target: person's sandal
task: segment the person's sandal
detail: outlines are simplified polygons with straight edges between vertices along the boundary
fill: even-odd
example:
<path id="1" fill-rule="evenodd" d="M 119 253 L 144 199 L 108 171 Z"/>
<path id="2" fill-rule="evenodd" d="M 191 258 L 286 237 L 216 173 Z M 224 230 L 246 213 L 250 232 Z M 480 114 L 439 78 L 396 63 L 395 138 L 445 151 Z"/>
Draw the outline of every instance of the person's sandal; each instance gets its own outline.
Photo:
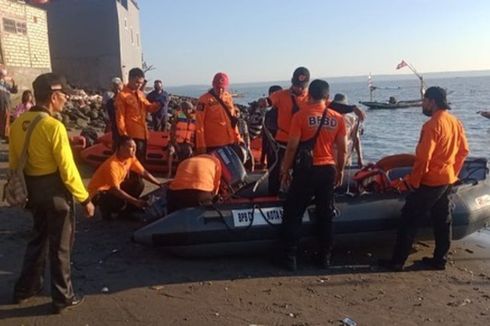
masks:
<path id="1" fill-rule="evenodd" d="M 72 299 L 67 302 L 63 304 L 57 304 L 53 303 L 52 308 L 53 315 L 54 314 L 60 314 L 67 310 L 71 309 L 80 305 L 84 302 L 84 297 L 75 295 Z"/>

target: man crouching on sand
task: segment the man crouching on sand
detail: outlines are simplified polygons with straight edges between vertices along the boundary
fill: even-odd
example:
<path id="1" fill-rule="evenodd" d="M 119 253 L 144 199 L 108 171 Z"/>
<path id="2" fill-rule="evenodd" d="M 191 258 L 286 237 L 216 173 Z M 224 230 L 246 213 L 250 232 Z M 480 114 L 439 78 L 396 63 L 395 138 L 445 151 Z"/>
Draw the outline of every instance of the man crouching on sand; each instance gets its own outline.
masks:
<path id="1" fill-rule="evenodd" d="M 120 216 L 127 213 L 131 214 L 147 206 L 147 202 L 139 198 L 144 189 L 144 184 L 141 178 L 128 178 L 130 171 L 142 176 L 143 178 L 156 185 L 161 187 L 161 183 L 143 167 L 136 157 L 136 144 L 134 140 L 127 136 L 121 136 L 114 155 L 107 159 L 95 172 L 88 186 L 88 190 L 93 201 L 100 209 L 102 218 L 107 219 L 112 219 L 113 214 L 116 213 Z"/>

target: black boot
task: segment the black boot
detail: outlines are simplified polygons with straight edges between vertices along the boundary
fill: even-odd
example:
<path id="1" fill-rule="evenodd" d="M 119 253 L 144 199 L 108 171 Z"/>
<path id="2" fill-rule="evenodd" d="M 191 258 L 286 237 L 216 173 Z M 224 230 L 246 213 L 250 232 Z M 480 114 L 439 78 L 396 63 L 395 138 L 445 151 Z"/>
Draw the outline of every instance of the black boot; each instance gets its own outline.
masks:
<path id="1" fill-rule="evenodd" d="M 297 271 L 297 248 L 295 247 L 290 247 L 285 251 L 284 260 L 284 267 L 288 270 L 293 272 Z"/>
<path id="2" fill-rule="evenodd" d="M 393 271 L 398 272 L 403 271 L 403 265 L 402 263 L 398 263 L 396 262 L 391 259 L 379 259 L 377 265 L 382 268 Z"/>
<path id="3" fill-rule="evenodd" d="M 446 260 L 440 259 L 436 259 L 432 257 L 424 257 L 420 260 L 416 262 L 418 263 L 429 269 L 436 270 L 445 270 L 446 268 Z"/>
<path id="4" fill-rule="evenodd" d="M 319 267 L 323 269 L 327 269 L 330 267 L 331 261 L 331 251 L 329 250 L 320 250 L 318 258 L 318 263 Z"/>

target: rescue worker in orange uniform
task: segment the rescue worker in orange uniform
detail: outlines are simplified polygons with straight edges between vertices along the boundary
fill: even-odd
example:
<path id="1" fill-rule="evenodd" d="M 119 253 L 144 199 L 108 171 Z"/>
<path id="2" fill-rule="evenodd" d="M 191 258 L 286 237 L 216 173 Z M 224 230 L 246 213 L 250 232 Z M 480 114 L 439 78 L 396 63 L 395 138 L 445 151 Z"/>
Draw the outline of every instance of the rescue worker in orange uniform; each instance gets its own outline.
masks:
<path id="1" fill-rule="evenodd" d="M 278 194 L 280 186 L 280 168 L 284 155 L 288 140 L 291 121 L 294 114 L 300 110 L 303 105 L 308 99 L 308 93 L 307 89 L 310 78 L 310 73 L 308 69 L 304 67 L 298 67 L 293 73 L 291 81 L 292 86 L 288 89 L 278 91 L 271 94 L 268 98 L 260 99 L 259 102 L 263 108 L 272 106 L 277 108 L 277 130 L 275 139 L 279 146 L 279 150 L 277 154 L 277 160 L 271 162 L 272 169 L 269 172 L 269 192 L 272 196 Z M 364 114 L 360 109 L 353 105 L 346 105 L 329 101 L 327 104 L 331 109 L 343 114 L 354 112 L 361 120 L 364 120 Z"/>
<path id="2" fill-rule="evenodd" d="M 284 204 L 284 210 L 281 234 L 285 249 L 285 264 L 287 268 L 293 271 L 297 269 L 297 253 L 303 215 L 310 201 L 314 198 L 320 242 L 320 262 L 322 267 L 328 267 L 330 263 L 330 258 L 333 242 L 334 187 L 342 182 L 346 152 L 346 134 L 345 123 L 342 115 L 328 108 L 329 86 L 327 82 L 322 80 L 314 80 L 310 85 L 308 91 L 308 99 L 304 104 L 300 111 L 293 116 L 289 133 L 287 146 L 283 163 L 281 167 L 281 182 L 283 186 L 290 183 L 290 171 L 293 167 L 293 174 L 286 200 Z M 292 166 L 301 143 L 313 139 L 318 130 L 316 141 L 312 151 L 313 158 L 311 167 Z M 334 145 L 338 148 L 335 155 Z"/>
<path id="3" fill-rule="evenodd" d="M 425 92 L 422 105 L 423 113 L 431 118 L 423 125 L 418 145 L 416 149 L 415 161 L 411 173 L 402 180 L 393 181 L 394 186 L 400 188 L 408 188 L 410 192 L 402 209 L 401 223 L 398 231 L 397 238 L 391 260 L 380 260 L 378 265 L 396 271 L 402 270 L 416 236 L 418 227 L 426 218 L 430 212 L 435 241 L 435 248 L 432 257 L 425 257 L 419 263 L 430 269 L 445 270 L 451 239 L 451 212 L 449 196 L 452 186 L 458 179 L 459 173 L 469 152 L 469 148 L 462 123 L 458 119 L 448 112 L 450 108 L 447 102 L 445 90 L 439 87 L 430 87 Z"/>
<path id="4" fill-rule="evenodd" d="M 170 143 L 168 147 L 168 178 L 172 177 L 172 166 L 174 155 L 176 156 L 179 162 L 192 156 L 195 139 L 195 131 L 196 127 L 195 122 L 194 108 L 192 103 L 188 101 L 184 101 L 181 105 L 182 110 L 178 112 L 176 117 L 172 124 L 170 132 Z"/>
<path id="5" fill-rule="evenodd" d="M 229 84 L 229 77 L 224 73 L 220 72 L 214 76 L 212 84 L 213 88 L 200 97 L 196 109 L 196 149 L 197 153 L 209 153 L 219 148 L 230 145 L 237 145 L 242 142 L 238 129 L 238 111 L 235 107 L 231 95 L 227 91 Z"/>
<path id="6" fill-rule="evenodd" d="M 144 72 L 139 68 L 134 68 L 129 71 L 129 82 L 117 95 L 115 102 L 116 110 L 116 122 L 118 131 L 121 136 L 128 136 L 132 138 L 136 144 L 136 156 L 140 162 L 144 163 L 146 159 L 146 155 L 147 141 L 149 137 L 146 119 L 149 112 L 151 113 L 157 111 L 162 104 L 157 102 L 151 103 L 147 100 L 144 94 L 140 89 L 145 82 Z"/>
<path id="7" fill-rule="evenodd" d="M 211 204 L 219 189 L 222 171 L 220 161 L 214 156 L 206 154 L 202 154 L 187 159 L 181 162 L 178 166 L 174 180 L 170 184 L 167 194 L 167 205 L 168 213 L 184 208 Z"/>
<path id="8" fill-rule="evenodd" d="M 89 183 L 88 188 L 89 193 L 94 202 L 100 209 L 103 219 L 112 219 L 112 214 L 115 213 L 132 213 L 147 206 L 147 202 L 139 198 L 144 189 L 144 184 L 141 178 L 129 178 L 129 171 L 133 172 L 157 186 L 161 186 L 161 184 L 152 174 L 145 170 L 142 165 L 135 156 L 136 150 L 136 144 L 133 139 L 127 136 L 122 136 L 119 141 L 116 147 L 116 152 L 98 167 Z"/>

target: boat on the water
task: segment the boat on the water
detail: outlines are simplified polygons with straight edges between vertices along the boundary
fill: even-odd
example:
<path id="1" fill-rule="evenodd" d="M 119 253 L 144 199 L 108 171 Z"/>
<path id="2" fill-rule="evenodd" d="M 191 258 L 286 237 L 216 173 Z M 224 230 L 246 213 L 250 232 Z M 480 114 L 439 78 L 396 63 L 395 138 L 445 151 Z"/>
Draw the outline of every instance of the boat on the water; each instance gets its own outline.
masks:
<path id="1" fill-rule="evenodd" d="M 282 198 L 267 196 L 267 181 L 258 174 L 249 174 L 245 180 L 247 185 L 243 187 L 230 198 L 212 206 L 187 208 L 171 213 L 136 231 L 133 236 L 133 240 L 139 243 L 161 248 L 173 254 L 181 256 L 212 256 L 242 253 L 259 252 L 279 246 L 279 226 L 282 220 Z M 393 190 L 380 192 L 356 192 L 357 186 L 353 178 L 358 169 L 349 169 L 346 173 L 344 184 L 336 196 L 337 216 L 333 219 L 337 240 L 357 241 L 361 239 L 376 240 L 387 237 L 392 238 L 396 233 L 405 196 Z M 486 226 L 490 221 L 490 181 L 488 177 L 487 160 L 483 158 L 471 158 L 466 160 L 460 175 L 460 183 L 453 188 L 451 199 L 454 206 L 453 215 L 453 239 L 460 239 Z M 314 241 L 316 218 L 313 207 L 309 207 L 304 215 L 301 230 L 302 238 L 308 242 Z M 392 168 L 380 174 L 372 174 L 373 180 L 377 177 L 399 178 L 410 172 L 410 166 Z M 419 234 L 420 239 L 429 239 L 433 237 L 428 218 L 427 223 L 421 227 Z M 165 196 L 157 191 L 152 196 Z M 258 179 L 262 181 L 259 185 L 255 184 Z"/>
<path id="2" fill-rule="evenodd" d="M 422 75 L 417 72 L 413 66 L 403 60 L 397 65 L 396 70 L 400 69 L 404 67 L 408 67 L 417 77 L 420 81 L 420 98 L 412 100 L 404 100 L 398 101 L 392 96 L 385 102 L 373 101 L 373 92 L 378 89 L 400 89 L 400 87 L 392 88 L 374 86 L 372 79 L 371 74 L 369 75 L 368 80 L 368 86 L 370 94 L 370 101 L 360 101 L 359 103 L 366 106 L 370 109 L 397 109 L 401 108 L 422 107 L 422 101 L 426 86 Z"/>
<path id="3" fill-rule="evenodd" d="M 490 119 L 490 111 L 478 111 L 477 113 L 481 115 L 483 117 Z"/>
<path id="4" fill-rule="evenodd" d="M 402 108 L 421 107 L 422 105 L 422 100 L 405 100 L 403 101 L 394 101 L 390 102 L 390 101 L 385 102 L 369 101 L 360 101 L 359 103 L 366 106 L 370 109 L 397 109 Z"/>

